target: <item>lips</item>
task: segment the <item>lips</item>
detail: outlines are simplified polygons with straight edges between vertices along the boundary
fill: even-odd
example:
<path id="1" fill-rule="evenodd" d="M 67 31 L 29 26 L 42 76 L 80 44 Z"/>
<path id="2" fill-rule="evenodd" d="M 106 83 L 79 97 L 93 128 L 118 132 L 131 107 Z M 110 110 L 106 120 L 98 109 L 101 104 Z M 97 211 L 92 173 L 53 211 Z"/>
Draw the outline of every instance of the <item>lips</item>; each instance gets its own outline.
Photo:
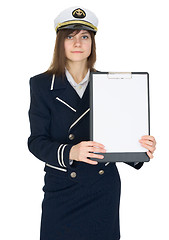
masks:
<path id="1" fill-rule="evenodd" d="M 72 51 L 72 53 L 84 53 L 81 51 Z"/>

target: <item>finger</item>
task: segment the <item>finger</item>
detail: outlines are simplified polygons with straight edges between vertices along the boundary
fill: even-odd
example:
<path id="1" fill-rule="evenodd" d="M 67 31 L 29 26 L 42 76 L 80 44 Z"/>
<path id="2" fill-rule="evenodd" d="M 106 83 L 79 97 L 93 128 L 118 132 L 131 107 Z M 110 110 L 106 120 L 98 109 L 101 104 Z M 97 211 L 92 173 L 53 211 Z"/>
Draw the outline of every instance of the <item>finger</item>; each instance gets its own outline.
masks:
<path id="1" fill-rule="evenodd" d="M 99 163 L 96 161 L 90 160 L 86 160 L 86 163 L 94 165 L 97 165 Z"/>
<path id="2" fill-rule="evenodd" d="M 87 146 L 91 147 L 95 146 L 100 148 L 104 148 L 106 147 L 102 144 L 94 141 L 87 141 L 86 144 Z"/>
<path id="3" fill-rule="evenodd" d="M 150 146 L 146 144 L 141 143 L 141 147 L 142 146 L 147 149 L 151 152 L 153 153 L 155 149 L 155 148 Z"/>
<path id="4" fill-rule="evenodd" d="M 151 141 L 149 140 L 139 140 L 140 143 L 146 144 L 152 146 L 155 144 Z"/>
<path id="5" fill-rule="evenodd" d="M 151 143 L 152 141 L 152 145 L 156 146 L 156 141 L 154 137 L 152 136 L 145 136 L 147 137 L 140 139 L 144 141 L 146 140 L 146 139 L 150 141 Z"/>
<path id="6" fill-rule="evenodd" d="M 97 161 L 86 159 L 84 159 L 83 162 L 94 165 L 97 165 L 99 163 Z"/>
<path id="7" fill-rule="evenodd" d="M 90 147 L 88 148 L 88 152 L 100 152 L 105 153 L 106 151 L 106 150 L 102 148 Z"/>
<path id="8" fill-rule="evenodd" d="M 153 136 L 149 135 L 145 135 L 141 137 L 141 139 L 145 139 L 150 140 L 154 142 L 155 142 L 155 138 Z"/>
<path id="9" fill-rule="evenodd" d="M 153 157 L 154 157 L 152 153 L 148 151 L 147 154 L 151 160 Z"/>
<path id="10" fill-rule="evenodd" d="M 88 153 L 87 156 L 88 157 L 94 158 L 103 159 L 105 157 L 102 155 L 92 153 Z"/>

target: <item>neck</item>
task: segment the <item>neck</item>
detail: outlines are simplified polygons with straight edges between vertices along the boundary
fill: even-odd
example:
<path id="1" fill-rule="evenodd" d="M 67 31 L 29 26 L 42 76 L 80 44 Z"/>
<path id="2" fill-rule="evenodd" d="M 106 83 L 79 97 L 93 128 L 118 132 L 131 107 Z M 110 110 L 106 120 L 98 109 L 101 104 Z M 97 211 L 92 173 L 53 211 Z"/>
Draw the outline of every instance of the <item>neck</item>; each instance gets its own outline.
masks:
<path id="1" fill-rule="evenodd" d="M 87 73 L 88 69 L 87 66 L 87 62 L 74 62 L 68 61 L 66 65 L 66 67 L 76 83 L 80 83 L 84 78 Z"/>

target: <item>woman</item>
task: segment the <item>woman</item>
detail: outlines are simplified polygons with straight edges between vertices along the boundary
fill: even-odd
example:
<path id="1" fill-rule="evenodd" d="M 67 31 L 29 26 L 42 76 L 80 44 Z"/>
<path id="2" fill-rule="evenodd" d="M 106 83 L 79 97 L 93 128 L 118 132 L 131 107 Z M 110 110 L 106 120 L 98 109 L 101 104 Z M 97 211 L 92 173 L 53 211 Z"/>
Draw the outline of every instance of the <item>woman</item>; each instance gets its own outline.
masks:
<path id="1" fill-rule="evenodd" d="M 39 159 L 45 162 L 45 173 L 44 197 L 42 205 L 41 232 L 40 240 L 96 240 L 116 240 L 120 239 L 119 220 L 120 184 L 120 178 L 115 163 L 109 163 L 93 161 L 89 158 L 99 158 L 103 159 L 103 156 L 93 152 L 105 153 L 106 151 L 102 143 L 95 142 L 89 140 L 89 116 L 90 112 L 89 105 L 89 75 L 91 71 L 95 71 L 94 64 L 96 60 L 95 43 L 95 35 L 97 31 L 97 25 L 98 21 L 95 15 L 90 11 L 86 9 L 76 8 L 69 8 L 62 12 L 55 20 L 55 27 L 57 35 L 53 61 L 48 71 L 38 75 L 30 79 L 31 97 L 31 103 L 29 112 L 31 131 L 31 135 L 28 140 L 29 150 Z M 156 143 L 154 137 L 150 136 L 144 136 L 140 141 L 141 145 L 148 149 L 147 155 L 152 159 Z M 129 163 L 138 170 L 143 164 L 137 162 L 137 158 L 135 163 Z"/>

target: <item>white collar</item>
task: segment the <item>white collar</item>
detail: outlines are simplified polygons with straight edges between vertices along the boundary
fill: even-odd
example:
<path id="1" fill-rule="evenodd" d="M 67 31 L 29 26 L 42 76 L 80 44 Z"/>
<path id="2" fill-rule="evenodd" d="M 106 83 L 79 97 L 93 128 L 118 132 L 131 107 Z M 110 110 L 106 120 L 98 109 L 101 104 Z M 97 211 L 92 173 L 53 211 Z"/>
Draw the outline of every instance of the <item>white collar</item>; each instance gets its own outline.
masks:
<path id="1" fill-rule="evenodd" d="M 65 73 L 68 80 L 71 84 L 75 87 L 80 84 L 81 84 L 81 85 L 87 81 L 89 81 L 90 69 L 88 69 L 88 71 L 86 75 L 83 80 L 79 83 L 76 83 L 73 78 L 72 76 L 66 68 L 65 69 Z"/>

